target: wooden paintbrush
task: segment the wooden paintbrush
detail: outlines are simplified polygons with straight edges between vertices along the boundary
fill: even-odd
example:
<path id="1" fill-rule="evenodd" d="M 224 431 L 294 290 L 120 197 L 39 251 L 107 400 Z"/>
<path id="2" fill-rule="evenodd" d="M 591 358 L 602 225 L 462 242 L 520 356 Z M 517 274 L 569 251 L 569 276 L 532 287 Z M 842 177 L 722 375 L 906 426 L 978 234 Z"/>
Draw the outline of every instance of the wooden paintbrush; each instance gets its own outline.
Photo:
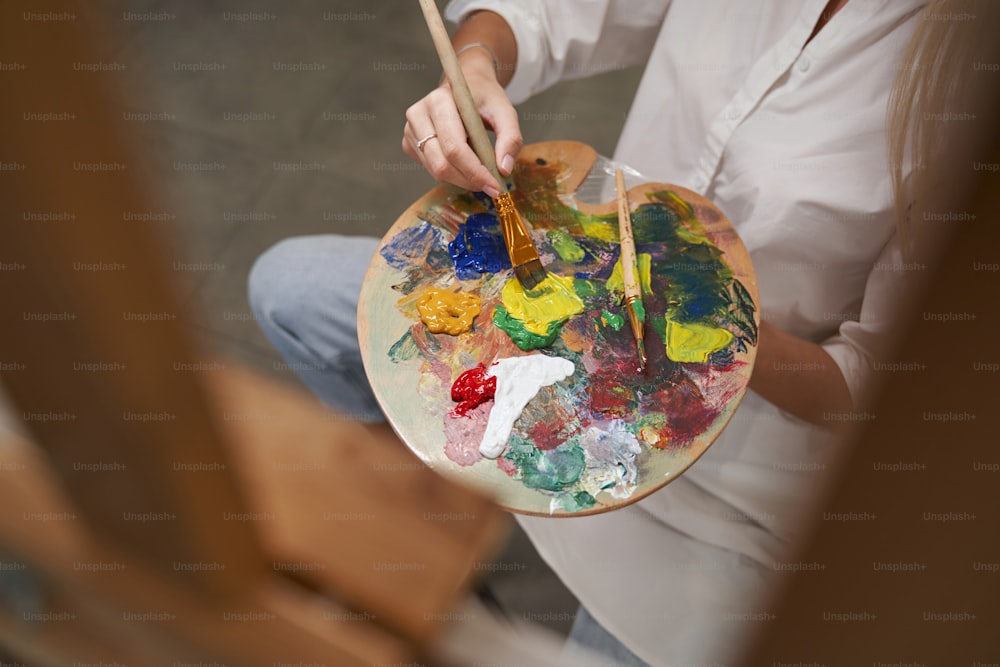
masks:
<path id="1" fill-rule="evenodd" d="M 636 342 L 640 371 L 645 370 L 647 360 L 644 344 L 644 327 L 645 314 L 638 277 L 638 269 L 636 252 L 630 217 L 630 208 L 622 169 L 617 169 L 615 173 L 618 205 L 619 234 L 621 251 L 620 255 L 627 311 Z"/>
<path id="2" fill-rule="evenodd" d="M 535 289 L 547 276 L 540 260 L 538 252 L 524 223 L 516 210 L 504 179 L 500 176 L 496 163 L 493 147 L 460 67 L 449 37 L 434 0 L 419 0 L 422 11 L 444 71 L 451 85 L 454 99 L 474 151 L 500 185 L 502 192 L 494 201 L 513 269 L 521 286 L 528 291 Z"/>

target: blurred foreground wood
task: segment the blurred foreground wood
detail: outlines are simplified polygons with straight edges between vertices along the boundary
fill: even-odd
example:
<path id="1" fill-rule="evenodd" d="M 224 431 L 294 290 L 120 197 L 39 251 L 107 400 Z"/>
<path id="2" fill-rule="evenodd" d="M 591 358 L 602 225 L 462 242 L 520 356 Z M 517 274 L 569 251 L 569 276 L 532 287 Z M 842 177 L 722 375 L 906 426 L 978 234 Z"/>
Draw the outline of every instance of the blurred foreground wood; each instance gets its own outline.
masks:
<path id="1" fill-rule="evenodd" d="M 406 663 L 419 657 L 463 595 L 476 562 L 490 558 L 502 535 L 503 514 L 484 498 L 439 478 L 400 446 L 354 423 L 334 418 L 308 397 L 201 355 L 191 342 L 168 257 L 148 226 L 125 215 L 158 210 L 117 100 L 100 74 L 77 71 L 73 64 L 101 62 L 102 32 L 82 3 L 55 2 L 40 10 L 10 2 L 0 10 L 0 61 L 24 65 L 4 81 L 5 106 L 0 110 L 0 214 L 3 222 L 0 297 L 3 384 L 17 405 L 32 442 L 2 442 L 0 497 L 0 643 L 35 665 L 213 663 L 237 665 L 324 664 L 341 666 Z"/>

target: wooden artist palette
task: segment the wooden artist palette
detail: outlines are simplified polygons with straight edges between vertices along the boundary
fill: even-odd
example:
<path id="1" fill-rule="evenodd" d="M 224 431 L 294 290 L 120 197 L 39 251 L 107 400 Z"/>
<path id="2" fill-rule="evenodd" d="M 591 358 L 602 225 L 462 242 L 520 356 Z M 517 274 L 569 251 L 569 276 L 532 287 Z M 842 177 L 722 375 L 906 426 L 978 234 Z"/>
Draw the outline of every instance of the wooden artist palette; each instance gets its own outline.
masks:
<path id="1" fill-rule="evenodd" d="M 619 252 L 616 201 L 597 206 L 582 203 L 573 196 L 598 158 L 591 147 L 575 142 L 545 142 L 524 147 L 515 170 L 513 195 L 517 209 L 529 225 L 547 271 L 571 279 L 587 310 L 566 322 L 551 347 L 524 352 L 492 321 L 504 284 L 514 276 L 508 267 L 495 273 L 457 272 L 447 244 L 466 232 L 469 215 L 491 211 L 489 199 L 449 186 L 437 186 L 414 204 L 389 229 L 367 271 L 359 302 L 359 338 L 366 372 L 387 420 L 404 442 L 429 466 L 445 475 L 483 490 L 513 512 L 549 516 L 593 514 L 629 504 L 666 485 L 697 460 L 726 425 L 746 390 L 756 353 L 758 293 L 748 253 L 732 226 L 715 206 L 694 192 L 672 185 L 649 183 L 628 190 L 639 263 L 648 262 L 645 302 L 648 366 L 645 374 L 637 373 L 635 346 L 620 291 L 607 289 Z M 521 414 L 499 459 L 481 458 L 478 447 L 493 404 L 489 401 L 458 417 L 449 390 L 461 372 L 500 358 L 540 353 L 568 358 L 576 365 L 574 374 L 541 390 Z M 470 332 L 456 336 L 430 333 L 417 315 L 416 301 L 428 287 L 477 294 L 483 306 Z"/>

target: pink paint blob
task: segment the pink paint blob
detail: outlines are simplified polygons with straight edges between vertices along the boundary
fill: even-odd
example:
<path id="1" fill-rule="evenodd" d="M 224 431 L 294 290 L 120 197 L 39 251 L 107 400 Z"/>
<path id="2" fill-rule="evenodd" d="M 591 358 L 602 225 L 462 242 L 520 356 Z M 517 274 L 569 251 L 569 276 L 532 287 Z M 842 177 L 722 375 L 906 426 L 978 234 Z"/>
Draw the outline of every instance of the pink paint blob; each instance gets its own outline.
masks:
<path id="1" fill-rule="evenodd" d="M 492 408 L 492 404 L 483 404 L 469 410 L 464 416 L 459 416 L 449 413 L 444 415 L 444 429 L 445 443 L 444 452 L 448 459 L 462 466 L 471 466 L 483 458 L 479 450 L 479 446 L 486 429 L 488 418 Z"/>

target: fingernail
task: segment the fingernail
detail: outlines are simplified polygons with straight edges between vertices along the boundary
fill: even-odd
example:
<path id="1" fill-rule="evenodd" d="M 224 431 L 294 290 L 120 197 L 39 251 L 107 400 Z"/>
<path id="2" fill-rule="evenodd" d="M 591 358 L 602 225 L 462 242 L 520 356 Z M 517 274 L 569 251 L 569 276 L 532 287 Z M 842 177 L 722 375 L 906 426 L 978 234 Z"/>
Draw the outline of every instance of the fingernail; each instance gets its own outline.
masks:
<path id="1" fill-rule="evenodd" d="M 487 186 L 483 191 L 489 196 L 494 199 L 500 195 L 500 191 L 496 188 L 492 186 Z"/>
<path id="2" fill-rule="evenodd" d="M 508 153 L 503 159 L 501 163 L 501 170 L 506 174 L 510 174 L 514 166 L 514 158 Z"/>

